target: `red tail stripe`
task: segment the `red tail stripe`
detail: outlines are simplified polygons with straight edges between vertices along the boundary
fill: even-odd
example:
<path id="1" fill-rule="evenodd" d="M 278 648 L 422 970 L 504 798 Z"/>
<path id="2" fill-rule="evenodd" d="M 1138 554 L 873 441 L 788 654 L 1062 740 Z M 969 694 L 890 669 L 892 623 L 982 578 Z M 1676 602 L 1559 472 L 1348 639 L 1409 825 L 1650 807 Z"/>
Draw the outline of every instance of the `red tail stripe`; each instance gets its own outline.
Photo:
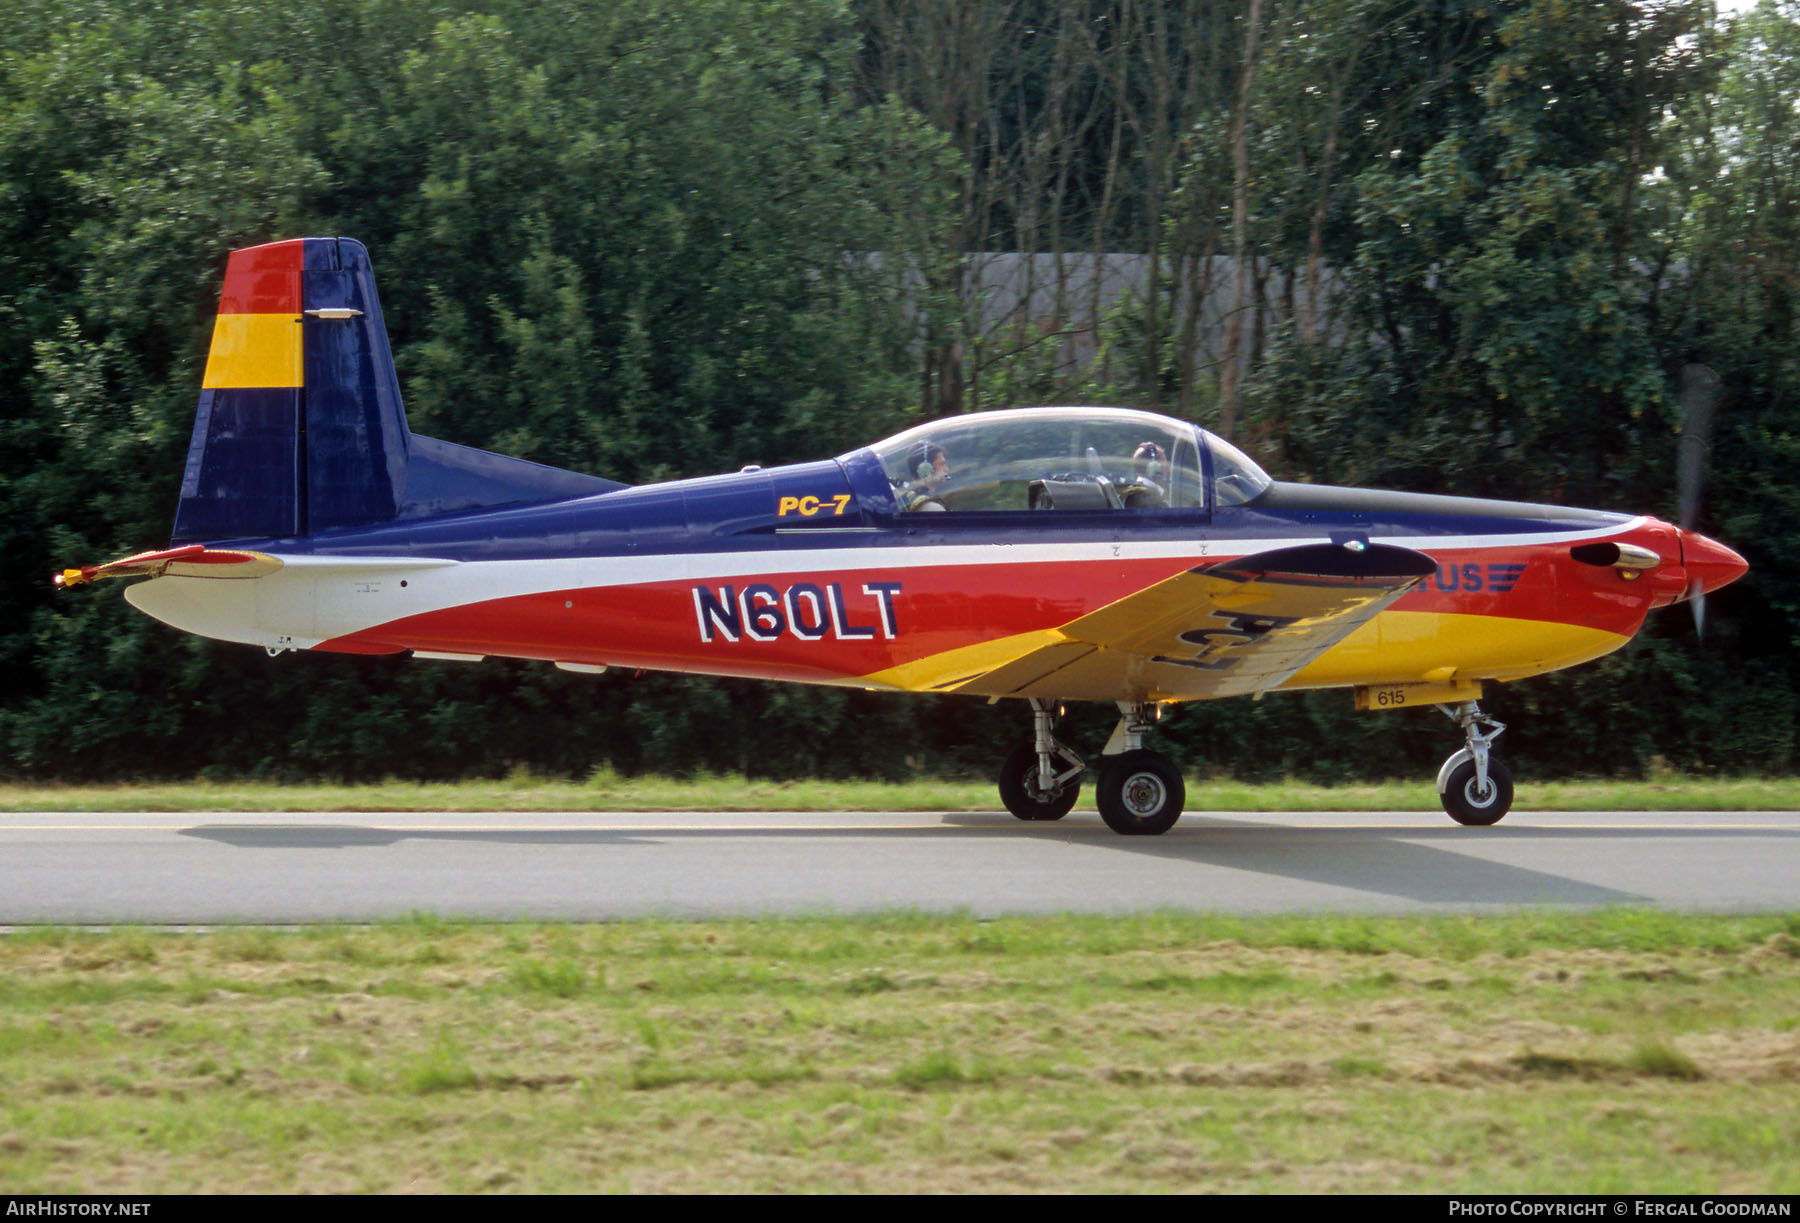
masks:
<path id="1" fill-rule="evenodd" d="M 233 251 L 229 258 L 219 309 L 221 315 L 283 313 L 299 314 L 302 308 L 301 283 L 305 239 L 295 239 Z"/>

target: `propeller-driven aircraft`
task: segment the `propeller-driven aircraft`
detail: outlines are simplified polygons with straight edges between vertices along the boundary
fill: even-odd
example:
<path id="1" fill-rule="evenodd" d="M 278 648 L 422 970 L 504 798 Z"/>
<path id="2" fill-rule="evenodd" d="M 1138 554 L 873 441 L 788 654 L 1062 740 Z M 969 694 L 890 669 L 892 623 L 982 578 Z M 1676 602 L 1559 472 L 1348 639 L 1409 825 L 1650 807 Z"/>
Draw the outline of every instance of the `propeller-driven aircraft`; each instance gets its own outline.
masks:
<path id="1" fill-rule="evenodd" d="M 1122 834 L 1161 834 L 1177 821 L 1186 799 L 1180 771 L 1143 743 L 1164 705 L 1279 690 L 1347 687 L 1366 710 L 1437 705 L 1464 735 L 1436 779 L 1444 809 L 1461 824 L 1493 824 L 1509 810 L 1514 785 L 1491 745 L 1504 727 L 1480 710 L 1483 687 L 1582 663 L 1625 645 L 1653 608 L 1702 596 L 1746 572 L 1738 554 L 1684 525 L 1598 510 L 1276 482 L 1223 438 L 1168 416 L 1110 408 L 1032 408 L 966 415 L 922 425 L 834 459 L 635 487 L 420 436 L 407 428 L 367 250 L 352 240 L 304 238 L 238 250 L 230 256 L 169 548 L 56 574 L 60 586 L 140 574 L 125 595 L 140 610 L 191 633 L 264 647 L 441 659 L 528 658 L 583 672 L 615 666 L 1027 701 L 1033 730 L 999 767 L 999 793 L 1020 820 L 1057 820 L 1073 807 L 1088 765 L 1056 735 L 1064 701 L 1114 701 L 1121 716 L 1100 757 L 1094 795 L 1104 822 Z"/>

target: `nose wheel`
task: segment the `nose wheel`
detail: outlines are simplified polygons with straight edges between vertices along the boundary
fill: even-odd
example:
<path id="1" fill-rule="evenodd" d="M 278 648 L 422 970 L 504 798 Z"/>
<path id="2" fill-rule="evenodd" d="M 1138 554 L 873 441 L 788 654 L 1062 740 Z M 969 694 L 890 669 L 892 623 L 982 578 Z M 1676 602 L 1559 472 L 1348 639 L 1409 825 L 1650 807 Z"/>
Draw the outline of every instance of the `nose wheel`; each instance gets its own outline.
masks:
<path id="1" fill-rule="evenodd" d="M 1463 825 L 1486 826 L 1497 823 L 1510 809 L 1515 793 L 1510 771 L 1490 751 L 1492 743 L 1506 729 L 1503 724 L 1482 713 L 1476 701 L 1469 701 L 1453 706 L 1439 705 L 1439 709 L 1459 725 L 1464 731 L 1466 746 L 1446 760 L 1438 775 L 1437 786 L 1442 805 L 1452 819 Z"/>
<path id="2" fill-rule="evenodd" d="M 1447 813 L 1458 823 L 1473 826 L 1487 826 L 1498 822 L 1510 808 L 1514 792 L 1513 782 L 1509 772 L 1500 760 L 1489 757 L 1485 787 L 1477 776 L 1476 766 L 1472 760 L 1462 760 L 1454 765 L 1440 791 L 1440 799 Z"/>

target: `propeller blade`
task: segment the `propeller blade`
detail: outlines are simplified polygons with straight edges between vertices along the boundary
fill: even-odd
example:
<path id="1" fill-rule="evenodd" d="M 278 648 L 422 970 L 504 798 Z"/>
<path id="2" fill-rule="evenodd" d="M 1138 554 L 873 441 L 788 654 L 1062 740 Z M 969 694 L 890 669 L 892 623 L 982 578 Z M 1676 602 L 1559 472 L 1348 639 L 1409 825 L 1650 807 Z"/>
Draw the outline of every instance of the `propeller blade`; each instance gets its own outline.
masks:
<path id="1" fill-rule="evenodd" d="M 1677 477 L 1678 491 L 1678 524 L 1684 532 L 1692 531 L 1698 518 L 1710 457 L 1714 412 L 1722 381 L 1716 372 L 1704 364 L 1688 363 L 1681 369 L 1679 396 L 1682 413 L 1682 430 L 1679 442 Z M 1698 578 L 1691 585 L 1689 596 L 1697 637 L 1704 640 L 1705 622 L 1705 587 Z"/>
<path id="2" fill-rule="evenodd" d="M 1679 445 L 1677 478 L 1678 482 L 1678 525 L 1684 530 L 1692 530 L 1697 520 L 1709 463 L 1714 410 L 1722 383 L 1718 374 L 1705 364 L 1690 363 L 1683 366 L 1680 377 L 1679 401 L 1682 409 L 1682 428 Z"/>

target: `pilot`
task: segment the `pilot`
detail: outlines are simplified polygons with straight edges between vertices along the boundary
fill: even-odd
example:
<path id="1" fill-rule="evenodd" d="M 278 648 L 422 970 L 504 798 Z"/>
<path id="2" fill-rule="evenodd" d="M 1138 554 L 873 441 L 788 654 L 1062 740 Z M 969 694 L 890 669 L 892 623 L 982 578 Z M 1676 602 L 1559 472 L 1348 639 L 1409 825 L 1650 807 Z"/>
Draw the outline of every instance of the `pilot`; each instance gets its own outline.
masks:
<path id="1" fill-rule="evenodd" d="M 1166 504 L 1166 483 L 1168 476 L 1168 466 L 1165 452 L 1156 442 L 1146 440 L 1138 446 L 1132 456 L 1132 481 L 1122 492 L 1124 505 L 1129 508 L 1156 508 Z"/>
<path id="2" fill-rule="evenodd" d="M 899 495 L 902 509 L 909 511 L 943 511 L 946 507 L 934 496 L 951 474 L 946 453 L 942 447 L 928 440 L 922 440 L 914 445 L 908 453 L 907 466 L 911 476 L 900 488 Z"/>

